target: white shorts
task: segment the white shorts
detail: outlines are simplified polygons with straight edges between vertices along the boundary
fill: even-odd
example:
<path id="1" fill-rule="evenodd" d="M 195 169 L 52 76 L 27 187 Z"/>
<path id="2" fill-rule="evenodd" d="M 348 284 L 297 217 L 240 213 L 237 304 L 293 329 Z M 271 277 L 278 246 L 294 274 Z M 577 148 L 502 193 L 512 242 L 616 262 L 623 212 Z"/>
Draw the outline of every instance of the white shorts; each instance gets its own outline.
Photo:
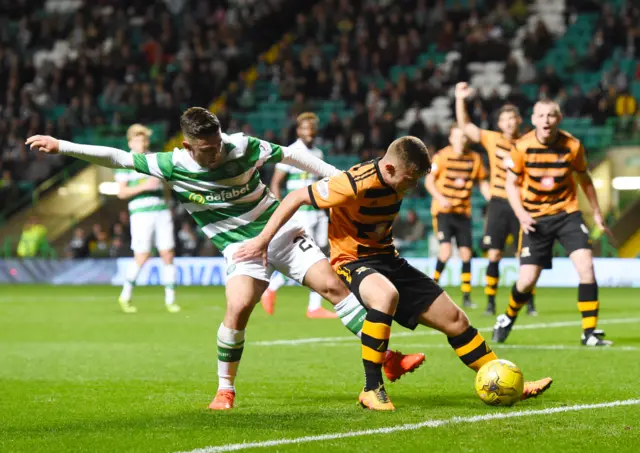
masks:
<path id="1" fill-rule="evenodd" d="M 323 211 L 312 210 L 308 211 L 297 211 L 292 218 L 299 223 L 304 229 L 307 234 L 312 237 L 320 248 L 325 248 L 328 244 L 328 217 Z"/>
<path id="2" fill-rule="evenodd" d="M 141 212 L 132 215 L 130 219 L 131 243 L 131 248 L 134 253 L 150 253 L 154 244 L 158 251 L 174 250 L 175 246 L 173 221 L 170 210 L 161 210 L 163 211 Z"/>
<path id="3" fill-rule="evenodd" d="M 234 262 L 233 255 L 243 242 L 230 245 L 223 252 L 226 266 L 227 280 L 238 275 L 246 275 L 262 281 L 269 281 L 275 269 L 279 272 L 301 284 L 307 272 L 313 265 L 322 260 L 328 260 L 310 236 L 306 234 L 302 226 L 292 219 L 284 225 L 271 242 L 268 249 L 268 267 L 263 266 L 262 258 L 240 262 Z"/>

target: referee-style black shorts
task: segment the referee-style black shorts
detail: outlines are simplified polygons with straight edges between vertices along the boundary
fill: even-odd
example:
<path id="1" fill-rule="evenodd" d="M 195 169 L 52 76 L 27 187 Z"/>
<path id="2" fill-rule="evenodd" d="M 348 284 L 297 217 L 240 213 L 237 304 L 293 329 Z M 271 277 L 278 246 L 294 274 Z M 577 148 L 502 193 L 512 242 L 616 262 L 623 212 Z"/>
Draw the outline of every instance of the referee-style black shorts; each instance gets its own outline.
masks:
<path id="1" fill-rule="evenodd" d="M 491 198 L 487 207 L 487 216 L 482 244 L 483 249 L 494 249 L 503 250 L 507 239 L 510 234 L 513 238 L 514 242 L 518 241 L 520 226 L 519 222 L 507 200 L 500 198 Z"/>
<path id="2" fill-rule="evenodd" d="M 472 247 L 472 223 L 471 218 L 463 214 L 453 213 L 442 213 L 434 217 L 434 231 L 440 243 L 450 243 L 453 237 L 455 238 L 457 247 Z"/>
<path id="3" fill-rule="evenodd" d="M 535 231 L 521 235 L 520 250 L 520 263 L 537 265 L 547 269 L 552 269 L 552 253 L 554 241 L 558 240 L 568 255 L 579 249 L 591 249 L 591 241 L 588 230 L 584 223 L 581 213 L 578 211 L 570 213 L 563 212 L 558 214 L 536 218 Z"/>
<path id="4" fill-rule="evenodd" d="M 359 289 L 364 278 L 377 272 L 387 278 L 395 287 L 399 294 L 399 300 L 394 319 L 398 324 L 412 330 L 417 327 L 420 315 L 443 293 L 443 289 L 432 279 L 422 272 L 411 266 L 405 259 L 390 254 L 388 255 L 379 255 L 365 258 L 343 265 L 338 269 L 338 273 L 344 282 L 364 306 Z"/>

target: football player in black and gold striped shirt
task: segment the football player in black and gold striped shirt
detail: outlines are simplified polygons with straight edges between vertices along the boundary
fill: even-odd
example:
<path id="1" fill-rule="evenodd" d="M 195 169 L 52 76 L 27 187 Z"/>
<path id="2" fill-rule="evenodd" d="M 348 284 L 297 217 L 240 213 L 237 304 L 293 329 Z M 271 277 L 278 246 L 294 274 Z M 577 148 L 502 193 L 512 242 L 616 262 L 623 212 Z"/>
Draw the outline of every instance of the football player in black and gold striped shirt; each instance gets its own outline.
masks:
<path id="1" fill-rule="evenodd" d="M 452 253 L 451 241 L 455 238 L 462 262 L 461 279 L 461 287 L 464 307 L 475 308 L 470 298 L 471 286 L 472 228 L 471 211 L 471 198 L 473 185 L 477 183 L 485 198 L 489 200 L 489 184 L 486 180 L 487 176 L 480 155 L 468 148 L 468 141 L 460 128 L 455 126 L 451 128 L 449 139 L 450 145 L 438 151 L 434 157 L 432 171 L 425 179 L 425 187 L 432 196 L 431 210 L 434 231 L 440 243 L 440 247 L 433 280 L 438 281 Z"/>
<path id="2" fill-rule="evenodd" d="M 599 305 L 597 283 L 595 277 L 589 232 L 584 223 L 578 204 L 575 174 L 592 208 L 596 226 L 606 231 L 592 179 L 588 174 L 584 147 L 578 139 L 558 128 L 562 117 L 559 106 L 554 102 L 546 100 L 535 103 L 532 120 L 535 129 L 515 142 L 512 148 L 506 187 L 510 203 L 521 224 L 520 245 L 520 270 L 518 280 L 512 289 L 508 308 L 506 313 L 498 317 L 493 336 L 494 341 L 504 342 L 509 334 L 520 310 L 527 302 L 542 270 L 552 268 L 552 249 L 555 239 L 559 241 L 571 259 L 579 275 L 578 308 L 582 316 L 582 344 L 586 346 L 607 346 L 613 343 L 603 339 L 604 332 L 597 329 Z"/>
<path id="3" fill-rule="evenodd" d="M 456 86 L 455 94 L 456 98 L 456 117 L 458 125 L 472 142 L 479 143 L 484 147 L 488 155 L 490 168 L 490 198 L 487 208 L 487 216 L 483 238 L 483 245 L 488 248 L 488 263 L 486 274 L 485 294 L 488 298 L 486 314 L 496 315 L 496 307 L 495 300 L 499 283 L 499 265 L 507 240 L 511 235 L 513 242 L 518 240 L 520 227 L 519 222 L 508 202 L 506 190 L 507 164 L 510 157 L 510 151 L 513 144 L 520 136 L 520 128 L 522 121 L 518 108 L 511 104 L 506 104 L 498 110 L 497 124 L 499 131 L 494 131 L 482 129 L 470 122 L 467 112 L 465 101 L 475 91 L 465 82 L 459 82 Z M 532 297 L 527 306 L 527 312 L 531 315 L 537 315 Z"/>

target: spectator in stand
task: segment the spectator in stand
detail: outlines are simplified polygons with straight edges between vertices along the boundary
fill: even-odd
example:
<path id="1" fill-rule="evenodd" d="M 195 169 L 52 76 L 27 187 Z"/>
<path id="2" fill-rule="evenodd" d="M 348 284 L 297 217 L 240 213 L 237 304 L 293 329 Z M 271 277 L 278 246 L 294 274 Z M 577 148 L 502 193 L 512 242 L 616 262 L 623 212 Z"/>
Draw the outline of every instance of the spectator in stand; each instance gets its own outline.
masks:
<path id="1" fill-rule="evenodd" d="M 74 230 L 73 236 L 71 240 L 67 246 L 65 250 L 67 258 L 78 259 L 83 258 L 87 258 L 89 255 L 89 244 L 88 239 L 86 233 L 84 229 L 79 227 Z"/>
<path id="2" fill-rule="evenodd" d="M 32 258 L 41 253 L 44 246 L 48 245 L 47 238 L 47 228 L 40 223 L 40 219 L 33 214 L 27 222 L 24 227 L 17 246 L 17 255 L 22 258 Z"/>
<path id="3" fill-rule="evenodd" d="M 197 255 L 198 243 L 198 239 L 194 230 L 188 221 L 184 221 L 177 235 L 178 239 L 178 252 L 179 256 L 192 257 Z"/>

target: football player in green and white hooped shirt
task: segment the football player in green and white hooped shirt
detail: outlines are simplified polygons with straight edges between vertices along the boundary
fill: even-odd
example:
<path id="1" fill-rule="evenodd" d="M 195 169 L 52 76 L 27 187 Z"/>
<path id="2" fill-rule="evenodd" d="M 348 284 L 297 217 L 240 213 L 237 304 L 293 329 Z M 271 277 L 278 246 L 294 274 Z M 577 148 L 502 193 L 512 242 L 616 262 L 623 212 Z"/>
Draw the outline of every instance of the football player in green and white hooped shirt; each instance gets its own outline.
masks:
<path id="1" fill-rule="evenodd" d="M 180 312 L 180 307 L 175 302 L 176 269 L 173 262 L 175 254 L 174 229 L 171 213 L 166 201 L 162 182 L 157 178 L 140 173 L 130 169 L 115 169 L 115 179 L 120 185 L 118 198 L 130 200 L 128 205 L 130 217 L 131 248 L 134 253 L 134 260 L 126 271 L 125 282 L 119 300 L 120 306 L 125 313 L 137 313 L 137 308 L 131 304 L 132 291 L 139 273 L 150 256 L 153 244 L 156 247 L 164 264 L 162 278 L 165 289 L 165 303 L 168 311 L 172 313 Z M 127 131 L 128 144 L 132 153 L 143 154 L 149 152 L 149 141 L 152 131 L 141 124 L 133 124 Z"/>
<path id="2" fill-rule="evenodd" d="M 317 176 L 283 163 L 277 163 L 270 187 L 272 193 L 280 200 L 281 186 L 286 180 L 286 192 L 289 193 L 300 188 L 309 186 L 318 180 Z M 321 249 L 326 249 L 328 245 L 328 218 L 324 211 L 315 209 L 311 206 L 304 206 L 296 212 L 293 218 L 298 221 Z M 323 151 L 313 145 L 317 134 L 318 118 L 313 112 L 303 112 L 296 119 L 298 140 L 290 146 L 298 148 L 322 160 L 323 156 Z M 286 283 L 283 275 L 277 272 L 273 276 L 267 289 L 261 299 L 262 305 L 268 314 L 273 314 L 277 290 Z M 307 318 L 335 318 L 337 314 L 322 307 L 322 297 L 316 292 L 311 290 L 307 310 Z"/>
<path id="3" fill-rule="evenodd" d="M 265 163 L 283 161 L 304 170 L 326 177 L 339 173 L 337 169 L 310 155 L 293 148 L 285 148 L 242 134 L 222 135 L 217 117 L 207 110 L 199 107 L 192 107 L 184 112 L 179 121 L 185 138 L 184 148 L 173 152 L 150 154 L 132 154 L 114 148 L 78 144 L 40 135 L 29 137 L 25 144 L 44 153 L 69 155 L 104 167 L 132 169 L 167 181 L 190 214 L 225 257 L 227 269 L 226 295 L 227 307 L 224 319 L 218 330 L 218 391 L 209 408 L 215 410 L 232 409 L 235 399 L 235 380 L 245 341 L 245 330 L 252 310 L 267 286 L 274 268 L 319 293 L 333 304 L 343 324 L 353 333 L 360 336 L 366 311 L 333 271 L 323 253 L 297 222 L 291 221 L 279 231 L 263 259 L 235 262 L 232 255 L 243 243 L 259 234 L 279 204 L 261 181 L 257 169 Z M 385 364 L 385 373 L 395 372 L 397 377 L 413 369 L 403 367 L 402 354 L 389 351 Z"/>

